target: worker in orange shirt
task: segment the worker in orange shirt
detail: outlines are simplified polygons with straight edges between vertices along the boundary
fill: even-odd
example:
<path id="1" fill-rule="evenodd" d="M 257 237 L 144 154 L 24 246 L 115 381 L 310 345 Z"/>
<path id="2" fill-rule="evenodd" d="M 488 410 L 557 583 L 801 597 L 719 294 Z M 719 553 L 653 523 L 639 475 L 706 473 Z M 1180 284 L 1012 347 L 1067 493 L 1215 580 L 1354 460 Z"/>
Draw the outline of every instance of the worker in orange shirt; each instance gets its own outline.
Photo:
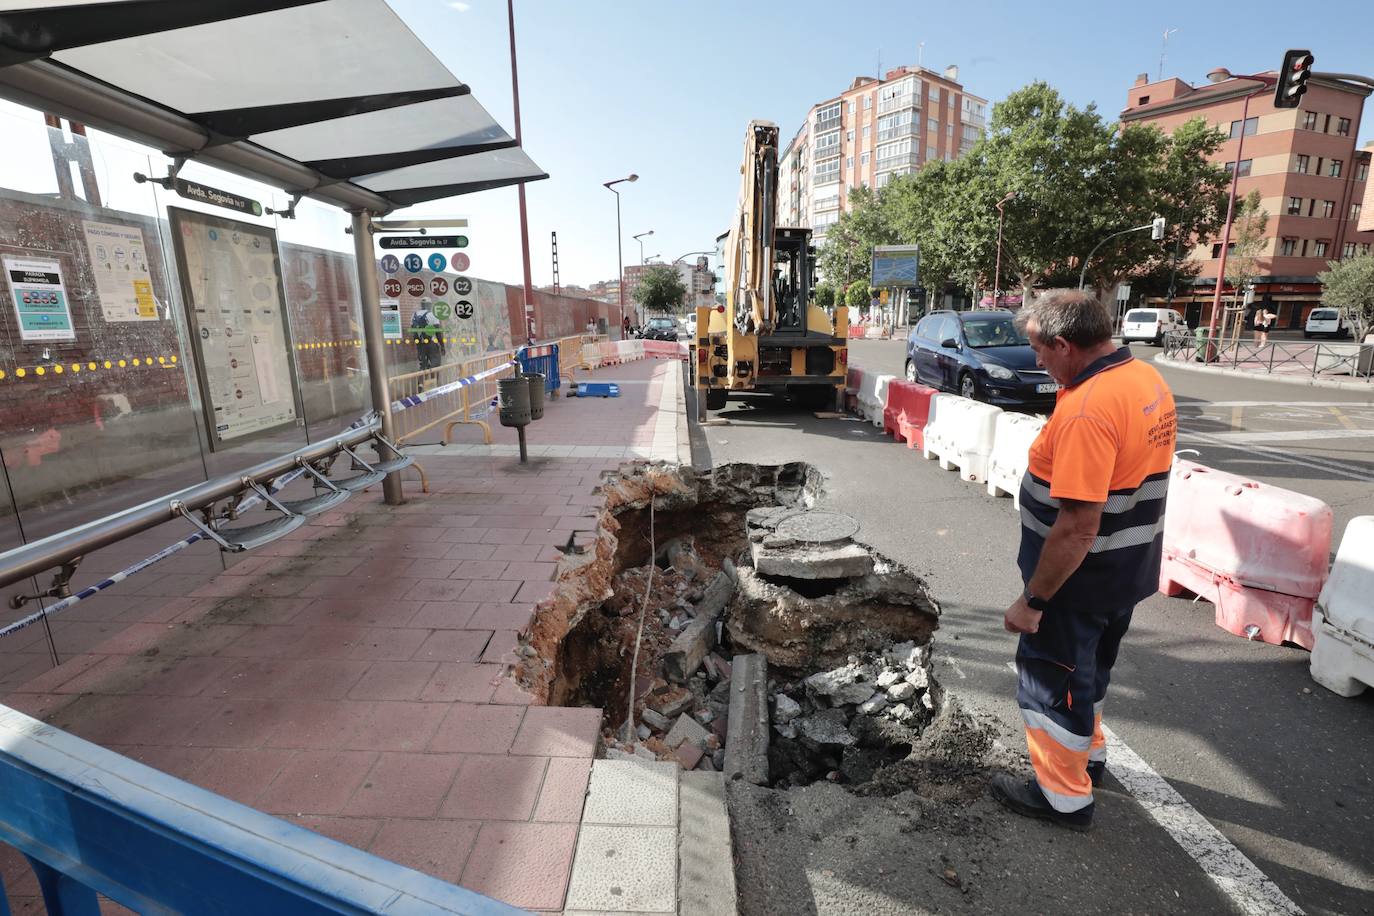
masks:
<path id="1" fill-rule="evenodd" d="M 1017 701 L 1023 715 L 1034 778 L 1025 781 L 1000 773 L 991 782 L 992 795 L 1013 811 L 1084 831 L 1091 826 L 1094 808 L 1092 789 L 1102 781 L 1107 755 L 1100 717 L 1112 669 L 1136 604 L 1157 590 L 1162 550 L 1163 516 L 1176 435 L 1175 404 L 1166 383 L 1152 365 L 1134 359 L 1127 348 L 1113 346 L 1111 316 L 1090 294 L 1062 289 L 1041 296 L 1018 315 L 1041 365 L 1060 386 L 1054 413 L 1033 445 L 1020 491 L 1022 532 L 1018 560 L 1025 588 L 1004 614 L 1004 627 L 1021 635 L 1015 658 L 1019 679 Z"/>

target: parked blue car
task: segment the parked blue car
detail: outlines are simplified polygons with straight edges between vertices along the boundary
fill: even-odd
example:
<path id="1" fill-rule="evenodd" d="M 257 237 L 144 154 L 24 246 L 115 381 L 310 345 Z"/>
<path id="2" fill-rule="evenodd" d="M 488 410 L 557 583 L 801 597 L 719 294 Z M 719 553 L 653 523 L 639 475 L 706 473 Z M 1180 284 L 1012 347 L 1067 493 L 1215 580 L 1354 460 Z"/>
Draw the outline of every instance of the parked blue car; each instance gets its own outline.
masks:
<path id="1" fill-rule="evenodd" d="M 999 406 L 1024 408 L 1048 412 L 1053 408 L 1057 386 L 1046 371 L 1037 367 L 1034 353 L 1026 336 L 1015 327 L 1013 313 L 998 309 L 962 312 L 948 311 L 932 312 L 920 320 L 908 338 L 905 375 L 908 380 Z"/>

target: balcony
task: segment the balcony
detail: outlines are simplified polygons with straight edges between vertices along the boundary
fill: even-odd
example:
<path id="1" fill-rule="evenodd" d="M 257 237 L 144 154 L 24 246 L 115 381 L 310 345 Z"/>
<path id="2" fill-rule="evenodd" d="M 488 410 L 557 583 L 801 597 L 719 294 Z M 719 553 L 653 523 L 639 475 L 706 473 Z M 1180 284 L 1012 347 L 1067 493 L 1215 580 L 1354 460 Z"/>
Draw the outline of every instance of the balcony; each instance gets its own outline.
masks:
<path id="1" fill-rule="evenodd" d="M 919 107 L 919 96 L 913 92 L 879 100 L 878 109 L 879 115 L 908 108 Z"/>
<path id="2" fill-rule="evenodd" d="M 882 172 L 900 168 L 914 169 L 920 167 L 920 160 L 919 151 L 912 151 L 885 157 L 879 157 L 876 161 L 876 171 Z"/>
<path id="3" fill-rule="evenodd" d="M 841 126 L 841 117 L 837 113 L 834 117 L 816 121 L 815 133 L 818 134 L 831 130 L 838 130 Z"/>
<path id="4" fill-rule="evenodd" d="M 920 134 L 919 122 L 914 121 L 888 128 L 877 130 L 877 141 L 881 142 L 909 137 L 919 138 Z"/>

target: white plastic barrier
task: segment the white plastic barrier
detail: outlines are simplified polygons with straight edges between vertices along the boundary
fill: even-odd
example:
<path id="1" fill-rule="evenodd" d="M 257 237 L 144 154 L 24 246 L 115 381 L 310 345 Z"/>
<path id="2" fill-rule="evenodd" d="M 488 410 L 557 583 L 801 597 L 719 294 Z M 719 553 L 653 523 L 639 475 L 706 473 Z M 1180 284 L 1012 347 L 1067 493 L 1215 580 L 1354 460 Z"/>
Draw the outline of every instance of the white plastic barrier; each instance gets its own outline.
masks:
<path id="1" fill-rule="evenodd" d="M 858 403 L 860 414 L 875 426 L 881 428 L 883 423 L 883 414 L 886 404 L 887 386 L 896 376 L 885 374 L 877 374 L 865 371 L 861 380 L 858 395 Z"/>
<path id="2" fill-rule="evenodd" d="M 583 342 L 581 351 L 582 361 L 585 366 L 593 369 L 599 367 L 603 361 L 601 344 L 597 342 Z"/>
<path id="3" fill-rule="evenodd" d="M 925 429 L 923 454 L 927 458 L 938 457 L 941 469 L 948 470 L 958 467 L 961 479 L 972 482 L 984 482 L 987 478 L 987 467 L 994 440 L 998 414 L 1002 413 L 1000 408 L 961 397 L 950 395 L 937 395 L 932 400 L 932 416 Z"/>
<path id="4" fill-rule="evenodd" d="M 990 496 L 1011 495 L 1015 508 L 1019 511 L 1019 493 L 1021 480 L 1028 466 L 1028 451 L 1047 421 L 1039 417 L 1016 413 L 1002 412 L 996 419 L 994 440 L 987 467 L 987 490 Z"/>
<path id="5" fill-rule="evenodd" d="M 1349 522 L 1341 540 L 1330 575 L 1321 592 L 1313 612 L 1312 625 L 1315 640 L 1310 660 L 1310 674 L 1316 682 L 1341 696 L 1354 697 L 1374 684 L 1374 595 L 1374 516 L 1359 516 Z"/>
<path id="6" fill-rule="evenodd" d="M 644 345 L 642 340 L 635 339 L 633 340 L 622 340 L 615 343 L 617 350 L 619 362 L 627 362 L 636 360 L 640 360 L 644 358 Z"/>

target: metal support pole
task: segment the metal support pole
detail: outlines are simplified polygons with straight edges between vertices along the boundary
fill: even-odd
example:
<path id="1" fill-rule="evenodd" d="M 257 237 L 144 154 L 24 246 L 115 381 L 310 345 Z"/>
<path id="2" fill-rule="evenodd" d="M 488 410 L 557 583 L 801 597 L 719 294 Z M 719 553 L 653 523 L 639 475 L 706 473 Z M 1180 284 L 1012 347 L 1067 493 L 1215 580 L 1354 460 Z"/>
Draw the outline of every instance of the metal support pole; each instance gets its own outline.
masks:
<path id="1" fill-rule="evenodd" d="M 391 413 L 384 340 L 381 322 L 378 279 L 371 224 L 371 213 L 365 210 L 353 210 L 352 215 L 352 233 L 355 249 L 355 258 L 373 408 L 380 417 L 383 435 L 390 441 L 395 441 L 393 417 Z M 384 501 L 389 505 L 401 505 L 405 502 L 400 472 L 394 472 L 386 476 L 383 482 Z"/>
<path id="2" fill-rule="evenodd" d="M 534 308 L 527 215 L 525 182 L 518 184 L 518 207 L 520 223 L 522 254 L 524 311 L 523 316 L 527 338 L 531 343 L 535 340 Z M 515 138 L 517 145 L 522 148 L 520 109 L 513 0 L 508 0 L 508 15 L 512 77 Z"/>
<path id="3" fill-rule="evenodd" d="M 1244 97 L 1239 140 L 1228 200 L 1226 219 L 1219 257 L 1218 274 L 1215 286 L 1208 328 L 1208 358 L 1203 362 L 1211 362 L 1210 357 L 1215 351 L 1215 346 L 1212 340 L 1216 333 L 1217 323 L 1225 277 L 1234 210 L 1237 192 L 1240 164 L 1242 160 L 1245 135 L 1245 123 L 1248 116 L 1248 106 L 1253 92 Z"/>
<path id="4" fill-rule="evenodd" d="M 623 258 L 623 248 L 621 226 L 620 197 L 619 192 L 611 188 L 616 198 L 617 234 L 618 276 L 619 314 L 618 325 L 623 326 L 625 311 L 625 300 Z"/>

